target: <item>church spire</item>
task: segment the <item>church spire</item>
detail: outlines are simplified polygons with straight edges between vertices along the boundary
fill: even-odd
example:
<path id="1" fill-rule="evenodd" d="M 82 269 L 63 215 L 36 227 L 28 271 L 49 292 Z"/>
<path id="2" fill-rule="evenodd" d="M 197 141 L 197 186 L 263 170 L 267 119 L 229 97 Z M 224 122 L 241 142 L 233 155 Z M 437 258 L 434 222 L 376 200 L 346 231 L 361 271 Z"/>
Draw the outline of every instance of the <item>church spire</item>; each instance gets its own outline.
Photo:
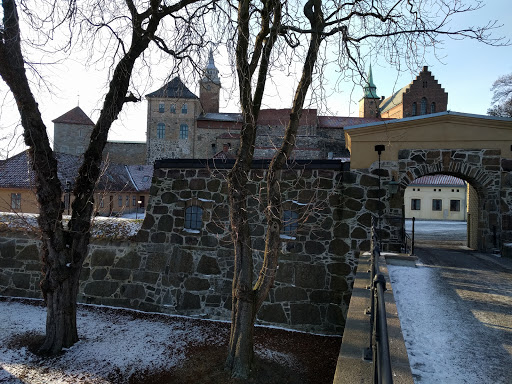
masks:
<path id="1" fill-rule="evenodd" d="M 219 72 L 215 65 L 213 56 L 213 52 L 210 48 L 209 54 L 209 58 L 208 63 L 204 71 L 204 75 L 202 81 L 203 82 L 212 82 L 216 84 L 220 84 Z"/>
<path id="2" fill-rule="evenodd" d="M 376 87 L 374 83 L 373 82 L 373 78 L 371 64 L 370 65 L 368 78 L 368 82 L 364 88 L 364 98 L 370 98 L 377 99 L 379 98 L 376 92 Z"/>

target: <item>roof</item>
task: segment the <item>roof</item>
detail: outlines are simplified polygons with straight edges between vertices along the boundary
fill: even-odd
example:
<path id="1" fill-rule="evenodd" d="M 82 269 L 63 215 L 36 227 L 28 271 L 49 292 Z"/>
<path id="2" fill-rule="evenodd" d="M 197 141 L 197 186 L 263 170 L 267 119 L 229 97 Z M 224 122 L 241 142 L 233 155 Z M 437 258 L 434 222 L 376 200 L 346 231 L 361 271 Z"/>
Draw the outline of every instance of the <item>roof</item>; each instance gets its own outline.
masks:
<path id="1" fill-rule="evenodd" d="M 79 106 L 78 106 L 67 112 L 61 116 L 53 120 L 54 123 L 72 124 L 83 125 L 87 125 L 94 126 L 94 123 L 92 121 Z"/>
<path id="2" fill-rule="evenodd" d="M 379 123 L 389 119 L 385 118 L 369 117 L 349 117 L 327 116 L 318 116 L 318 128 L 343 128 L 347 126 L 362 124 L 374 123 L 379 122 Z"/>
<path id="3" fill-rule="evenodd" d="M 186 99 L 198 99 L 198 97 L 188 89 L 178 76 L 159 89 L 151 93 L 145 96 L 149 98 L 158 97 Z"/>
<path id="4" fill-rule="evenodd" d="M 201 115 L 200 115 L 197 120 L 202 121 L 200 120 L 231 122 L 241 122 L 241 114 L 239 113 L 206 113 Z"/>
<path id="5" fill-rule="evenodd" d="M 403 95 L 410 86 L 412 82 L 407 85 L 396 92 L 391 96 L 383 100 L 380 104 L 379 108 L 381 113 L 385 112 L 389 110 L 398 105 L 402 104 L 403 100 Z"/>
<path id="6" fill-rule="evenodd" d="M 440 174 L 438 175 L 429 175 L 418 178 L 413 181 L 410 185 L 435 185 L 440 186 L 438 185 L 449 186 L 464 186 L 465 182 L 461 179 L 453 176 Z"/>
<path id="7" fill-rule="evenodd" d="M 126 167 L 129 174 L 130 175 L 135 186 L 138 191 L 149 191 L 151 185 L 153 173 L 154 168 L 153 165 L 128 165 Z"/>
<path id="8" fill-rule="evenodd" d="M 370 64 L 369 72 L 368 81 L 365 87 L 364 88 L 364 98 L 368 98 L 379 99 L 379 97 L 376 92 L 376 87 L 373 81 L 372 69 Z"/>
<path id="9" fill-rule="evenodd" d="M 97 190 L 120 191 L 136 191 L 149 190 L 152 174 L 152 166 L 140 166 L 144 169 L 140 174 L 136 172 L 129 172 L 128 168 L 139 166 L 126 166 L 109 162 L 107 165 L 103 164 L 103 168 L 102 175 L 96 187 Z M 0 165 L 0 188 L 4 188 L 31 189 L 35 187 L 35 182 L 34 173 L 31 167 L 28 151 L 24 151 L 4 161 Z M 82 162 L 82 157 L 61 153 L 54 153 L 58 164 L 57 174 L 62 185 L 65 186 L 67 181 L 73 183 L 78 173 L 79 168 Z M 149 180 L 143 181 L 145 175 L 149 175 Z"/>

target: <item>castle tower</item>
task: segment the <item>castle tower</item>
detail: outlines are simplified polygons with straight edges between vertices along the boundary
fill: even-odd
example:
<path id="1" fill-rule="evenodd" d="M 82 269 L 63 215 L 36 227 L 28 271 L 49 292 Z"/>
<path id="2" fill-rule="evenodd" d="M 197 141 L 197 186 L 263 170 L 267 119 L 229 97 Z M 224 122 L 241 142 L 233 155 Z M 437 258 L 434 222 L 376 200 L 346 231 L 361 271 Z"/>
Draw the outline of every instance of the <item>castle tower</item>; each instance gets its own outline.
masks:
<path id="1" fill-rule="evenodd" d="M 63 115 L 53 120 L 54 126 L 54 151 L 60 153 L 64 153 L 78 156 L 83 154 L 89 143 L 94 124 L 91 120 L 81 108 L 77 106 Z"/>
<path id="2" fill-rule="evenodd" d="M 363 98 L 359 102 L 359 117 L 379 117 L 379 108 L 380 100 L 376 92 L 376 87 L 373 82 L 373 78 L 371 64 L 370 66 L 368 78 L 368 82 L 364 88 L 364 94 Z"/>
<path id="3" fill-rule="evenodd" d="M 210 51 L 209 56 L 209 60 L 208 64 L 205 69 L 203 77 L 200 81 L 200 100 L 202 107 L 204 113 L 219 113 L 219 102 L 220 90 L 221 86 L 218 69 L 215 66 L 212 49 Z"/>

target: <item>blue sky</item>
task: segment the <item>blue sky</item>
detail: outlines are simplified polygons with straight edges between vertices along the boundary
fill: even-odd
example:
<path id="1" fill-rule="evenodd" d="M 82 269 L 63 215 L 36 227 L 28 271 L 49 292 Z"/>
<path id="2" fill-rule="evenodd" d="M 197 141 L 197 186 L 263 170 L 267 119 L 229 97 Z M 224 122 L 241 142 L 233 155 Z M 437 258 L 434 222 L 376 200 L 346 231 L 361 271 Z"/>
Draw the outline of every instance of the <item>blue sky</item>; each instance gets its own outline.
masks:
<path id="1" fill-rule="evenodd" d="M 454 111 L 478 114 L 485 114 L 490 105 L 492 96 L 490 89 L 493 83 L 498 77 L 512 72 L 512 46 L 498 47 L 489 46 L 470 40 L 457 41 L 446 39 L 443 48 L 437 51 L 440 61 L 431 54 L 427 56 L 424 63 L 449 94 L 448 109 Z M 79 52 L 72 60 L 50 72 L 48 78 L 55 88 L 53 95 L 40 96 L 39 101 L 44 120 L 48 127 L 49 135 L 53 137 L 53 120 L 76 106 L 79 98 L 80 107 L 95 121 L 100 108 L 106 79 L 105 68 L 83 67 Z M 489 21 L 497 20 L 503 27 L 495 32 L 495 36 L 504 36 L 512 39 L 512 19 L 510 15 L 510 3 L 506 0 L 490 0 L 483 8 L 471 14 L 461 14 L 454 27 L 481 25 Z M 138 141 L 145 141 L 147 101 L 136 104 L 130 104 L 125 107 L 118 121 L 114 123 L 109 136 L 109 140 Z M 358 112 L 357 102 L 363 96 L 361 87 L 347 84 L 338 92 L 333 92 L 328 86 L 326 90 L 330 95 L 321 111 L 324 115 L 357 116 Z M 388 96 L 394 91 L 411 82 L 421 69 L 414 71 L 397 74 L 396 70 L 377 58 L 372 58 L 373 73 L 378 95 Z M 291 106 L 292 84 L 289 78 L 282 79 L 276 78 L 276 84 L 269 83 L 268 96 L 264 101 L 264 108 L 285 108 Z M 221 111 L 236 112 L 238 108 L 236 103 L 237 95 L 231 87 L 230 75 L 231 71 L 221 51 L 215 57 L 221 76 L 223 86 L 226 90 L 221 95 Z M 165 73 L 154 70 L 153 84 L 143 94 L 159 88 L 167 77 Z M 186 81 L 188 87 L 198 95 L 196 81 Z M 3 128 L 7 125 L 5 109 L 0 117 Z M 19 149 L 9 154 L 19 153 Z M 2 82 L 0 88 L 6 88 Z"/>

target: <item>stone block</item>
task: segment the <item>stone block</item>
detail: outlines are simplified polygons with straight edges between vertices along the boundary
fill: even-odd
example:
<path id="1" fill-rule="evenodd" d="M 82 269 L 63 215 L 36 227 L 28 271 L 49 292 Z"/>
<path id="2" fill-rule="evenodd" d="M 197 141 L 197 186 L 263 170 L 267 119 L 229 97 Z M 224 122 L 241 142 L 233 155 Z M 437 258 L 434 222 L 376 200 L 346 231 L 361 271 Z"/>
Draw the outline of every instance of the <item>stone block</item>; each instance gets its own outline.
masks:
<path id="1" fill-rule="evenodd" d="M 218 245 L 218 241 L 216 237 L 215 236 L 207 235 L 201 237 L 200 245 L 206 247 L 217 247 Z"/>
<path id="2" fill-rule="evenodd" d="M 189 186 L 190 190 L 204 190 L 206 187 L 206 181 L 203 179 L 191 179 L 190 182 Z"/>
<path id="3" fill-rule="evenodd" d="M 306 241 L 305 245 L 305 249 L 306 253 L 314 255 L 319 255 L 324 253 L 325 251 L 325 247 L 321 242 L 317 241 Z"/>
<path id="4" fill-rule="evenodd" d="M 151 242 L 156 243 L 164 243 L 166 240 L 166 233 L 164 232 L 156 232 L 151 235 Z"/>
<path id="5" fill-rule="evenodd" d="M 172 188 L 174 191 L 189 190 L 189 184 L 188 180 L 174 180 L 172 184 Z"/>
<path id="6" fill-rule="evenodd" d="M 138 253 L 133 250 L 131 250 L 126 254 L 119 258 L 115 264 L 115 268 L 137 269 L 139 269 L 141 259 Z"/>
<path id="7" fill-rule="evenodd" d="M 210 288 L 210 284 L 208 280 L 207 279 L 203 279 L 196 277 L 191 277 L 187 279 L 186 279 L 184 283 L 186 289 L 190 291 L 202 291 L 207 290 Z"/>
<path id="8" fill-rule="evenodd" d="M 344 326 L 345 324 L 345 319 L 343 315 L 343 311 L 341 310 L 340 306 L 332 304 L 331 304 L 327 307 L 326 318 L 327 322 L 339 326 Z"/>
<path id="9" fill-rule="evenodd" d="M 276 280 L 277 282 L 286 283 L 293 283 L 294 271 L 293 264 L 280 261 L 279 264 L 276 274 Z"/>
<path id="10" fill-rule="evenodd" d="M 167 232 L 172 232 L 174 225 L 174 221 L 172 216 L 166 214 L 161 216 L 158 222 L 157 229 L 158 231 Z"/>
<path id="11" fill-rule="evenodd" d="M 350 198 L 345 198 L 344 203 L 344 207 L 347 209 L 357 212 L 359 212 L 363 206 L 362 202 L 361 201 Z M 338 211 L 336 208 L 335 212 Z M 340 219 L 342 218 L 337 218 Z"/>
<path id="12" fill-rule="evenodd" d="M 5 273 L 0 273 L 0 286 L 6 287 L 7 286 L 10 284 L 10 275 L 4 274 Z"/>
<path id="13" fill-rule="evenodd" d="M 138 271 L 140 270 L 136 271 L 133 271 L 133 279 L 134 283 L 136 281 L 140 282 L 155 285 L 158 280 L 159 274 L 154 272 Z"/>
<path id="14" fill-rule="evenodd" d="M 194 265 L 193 256 L 189 253 L 185 251 L 175 248 L 171 257 L 170 264 L 170 271 L 173 273 L 177 273 L 181 272 L 188 273 L 192 273 L 194 270 Z"/>
<path id="15" fill-rule="evenodd" d="M 213 192 L 218 192 L 221 182 L 217 179 L 212 179 L 214 180 L 209 180 L 207 183 L 207 187 L 208 191 Z"/>
<path id="16" fill-rule="evenodd" d="M 135 241 L 141 243 L 147 243 L 149 239 L 149 232 L 144 230 L 139 230 L 135 238 Z"/>
<path id="17" fill-rule="evenodd" d="M 111 266 L 113 265 L 116 254 L 117 253 L 113 250 L 105 249 L 95 249 L 92 254 L 91 259 L 91 266 L 95 267 L 96 266 Z"/>
<path id="18" fill-rule="evenodd" d="M 123 284 L 120 289 L 120 292 L 123 297 L 130 299 L 139 299 L 143 300 L 146 296 L 146 292 L 144 288 L 141 284 Z"/>
<path id="19" fill-rule="evenodd" d="M 221 271 L 218 264 L 216 259 L 213 257 L 211 257 L 203 255 L 200 260 L 197 266 L 197 272 L 206 275 L 214 275 L 219 274 L 222 272 Z"/>
<path id="20" fill-rule="evenodd" d="M 312 288 L 319 289 L 324 288 L 326 284 L 325 282 L 326 272 L 324 266 L 315 265 L 311 264 L 297 263 L 295 266 L 295 285 L 299 287 L 306 288 Z"/>
<path id="21" fill-rule="evenodd" d="M 263 304 L 259 311 L 257 316 L 259 320 L 275 323 L 287 324 L 288 320 L 281 304 Z"/>
<path id="22" fill-rule="evenodd" d="M 365 230 L 360 227 L 356 227 L 352 232 L 350 238 L 355 239 L 367 239 L 369 236 Z"/>
<path id="23" fill-rule="evenodd" d="M 317 325 L 321 324 L 321 317 L 319 307 L 315 305 L 307 303 L 294 303 L 290 305 L 290 309 L 291 325 L 306 325 L 308 324 Z"/>
<path id="24" fill-rule="evenodd" d="M 349 245 L 342 239 L 340 238 L 335 238 L 330 242 L 329 247 L 328 249 L 329 253 L 340 256 L 344 256 L 350 249 Z"/>
<path id="25" fill-rule="evenodd" d="M 30 283 L 31 277 L 29 274 L 23 273 L 13 273 L 11 278 L 13 283 L 16 288 L 25 289 L 29 289 L 30 287 Z"/>
<path id="26" fill-rule="evenodd" d="M 169 210 L 168 206 L 162 205 L 155 205 L 152 209 L 152 213 L 155 215 L 163 215 L 167 214 Z"/>
<path id="27" fill-rule="evenodd" d="M 274 290 L 274 297 L 276 302 L 284 302 L 303 301 L 307 301 L 308 297 L 306 291 L 302 288 L 287 286 L 279 287 Z"/>
<path id="28" fill-rule="evenodd" d="M 121 269 L 114 268 L 110 269 L 110 277 L 114 280 L 123 281 L 128 280 L 131 274 L 131 271 L 127 269 Z"/>
<path id="29" fill-rule="evenodd" d="M 171 192 L 164 192 L 161 196 L 161 200 L 162 204 L 169 205 L 179 201 L 179 199 L 177 195 L 175 193 Z"/>
<path id="30" fill-rule="evenodd" d="M 368 175 L 362 175 L 360 181 L 360 185 L 361 185 L 365 187 L 379 187 L 379 178 L 377 177 L 372 176 Z"/>
<path id="31" fill-rule="evenodd" d="M 6 240 L 8 241 L 4 241 L 0 242 L 0 257 L 6 259 L 13 259 L 16 255 L 16 244 L 15 240 Z"/>
<path id="32" fill-rule="evenodd" d="M 201 308 L 200 297 L 199 295 L 193 294 L 189 292 L 184 292 L 178 305 L 179 310 L 180 309 L 199 309 Z"/>
<path id="33" fill-rule="evenodd" d="M 10 258 L 0 258 L 0 268 L 5 269 L 13 268 L 14 269 L 18 269 L 23 267 L 24 263 L 18 260 L 17 260 Z"/>
<path id="34" fill-rule="evenodd" d="M 341 304 L 342 297 L 341 293 L 337 293 L 331 290 L 315 290 L 310 293 L 309 297 L 311 303 L 330 303 Z"/>
<path id="35" fill-rule="evenodd" d="M 80 277 L 79 279 L 82 281 L 85 281 L 89 279 L 90 273 L 90 268 L 85 268 L 84 266 L 81 270 Z"/>
<path id="36" fill-rule="evenodd" d="M 148 271 L 155 272 L 163 272 L 165 269 L 166 264 L 167 266 L 167 261 L 168 259 L 167 254 L 161 253 L 151 253 L 153 254 L 148 254 L 146 262 L 146 267 L 144 268 Z"/>
<path id="37" fill-rule="evenodd" d="M 97 269 L 93 269 L 92 276 L 93 280 L 104 280 L 104 279 L 107 274 L 107 269 L 103 268 L 95 268 Z"/>
<path id="38" fill-rule="evenodd" d="M 343 276 L 331 276 L 331 279 L 329 289 L 337 291 L 343 293 L 343 292 L 347 292 L 349 289 L 347 281 L 345 277 Z"/>
<path id="39" fill-rule="evenodd" d="M 153 216 L 148 212 L 147 211 L 141 228 L 141 229 L 146 230 L 151 230 L 154 226 L 155 221 Z"/>
<path id="40" fill-rule="evenodd" d="M 86 284 L 84 290 L 84 294 L 93 296 L 102 297 L 107 297 L 113 295 L 117 290 L 119 286 L 118 282 L 110 281 L 94 281 Z"/>
<path id="41" fill-rule="evenodd" d="M 220 305 L 221 303 L 221 296 L 219 295 L 208 295 L 207 297 L 206 295 L 206 300 L 205 302 L 206 306 L 211 306 L 216 307 Z"/>
<path id="42" fill-rule="evenodd" d="M 26 246 L 17 254 L 16 259 L 21 260 L 27 260 L 38 261 L 40 260 L 39 255 L 39 251 L 38 247 L 34 244 L 30 244 Z"/>

